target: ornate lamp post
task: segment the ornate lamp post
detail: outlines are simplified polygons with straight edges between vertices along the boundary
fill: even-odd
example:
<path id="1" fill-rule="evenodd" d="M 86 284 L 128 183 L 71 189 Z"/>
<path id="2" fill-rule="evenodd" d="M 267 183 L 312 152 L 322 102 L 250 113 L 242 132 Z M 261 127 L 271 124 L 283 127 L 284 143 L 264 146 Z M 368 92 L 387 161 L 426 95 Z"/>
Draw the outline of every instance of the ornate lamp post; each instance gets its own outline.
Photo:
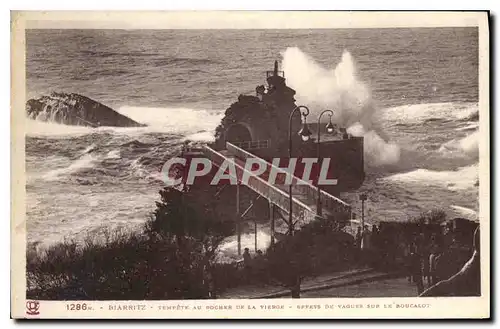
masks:
<path id="1" fill-rule="evenodd" d="M 312 134 L 308 127 L 306 119 L 310 112 L 306 106 L 299 105 L 292 111 L 289 117 L 289 159 L 293 158 L 292 157 L 292 118 L 295 113 L 299 110 L 303 118 L 303 125 L 301 129 L 298 133 L 301 137 L 303 141 L 308 141 Z M 289 235 L 293 235 L 294 231 L 293 223 L 292 204 L 293 204 L 292 199 L 292 186 L 293 180 L 289 186 Z"/>
<path id="2" fill-rule="evenodd" d="M 332 133 L 334 131 L 334 127 L 331 120 L 333 114 L 333 110 L 325 110 L 319 115 L 318 119 L 318 123 L 317 142 L 317 148 L 318 166 L 319 164 L 317 179 L 317 214 L 318 216 L 322 216 L 321 193 L 321 191 L 319 183 L 320 172 L 322 163 L 320 153 L 321 155 L 320 149 L 321 145 L 320 144 L 320 132 L 321 118 L 323 114 L 328 113 L 329 115 L 329 122 L 326 126 L 327 131 L 328 133 Z"/>

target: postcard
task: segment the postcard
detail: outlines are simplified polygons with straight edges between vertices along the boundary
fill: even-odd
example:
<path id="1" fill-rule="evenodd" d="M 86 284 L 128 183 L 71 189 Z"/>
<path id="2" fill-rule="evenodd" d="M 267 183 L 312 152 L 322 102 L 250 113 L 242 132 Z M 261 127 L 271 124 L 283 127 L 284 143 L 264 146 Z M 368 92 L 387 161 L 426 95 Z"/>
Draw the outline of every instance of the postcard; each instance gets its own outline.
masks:
<path id="1" fill-rule="evenodd" d="M 11 14 L 12 46 L 12 120 L 11 317 L 21 318 L 263 319 L 267 318 L 394 319 L 458 318 L 479 319 L 490 318 L 489 12 L 180 11 L 140 12 L 16 11 Z"/>

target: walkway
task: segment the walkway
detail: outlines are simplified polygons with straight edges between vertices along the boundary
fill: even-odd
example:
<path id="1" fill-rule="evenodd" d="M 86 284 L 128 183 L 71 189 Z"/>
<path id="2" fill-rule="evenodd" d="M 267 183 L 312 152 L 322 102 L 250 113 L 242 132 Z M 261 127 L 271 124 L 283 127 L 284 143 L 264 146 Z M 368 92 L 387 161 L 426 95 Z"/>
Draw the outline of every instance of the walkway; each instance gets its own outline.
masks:
<path id="1" fill-rule="evenodd" d="M 261 196 L 266 198 L 271 203 L 287 213 L 289 210 L 289 185 L 268 183 L 268 179 L 272 168 L 283 172 L 283 170 L 247 151 L 232 144 L 227 141 L 225 150 L 217 151 L 206 145 L 203 150 L 206 157 L 211 160 L 214 165 L 220 167 L 226 161 L 234 162 L 238 181 L 240 184 L 244 173 L 249 177 L 248 182 L 244 184 Z M 299 226 L 301 226 L 316 218 L 317 214 L 316 204 L 317 196 L 317 188 L 308 182 L 304 181 L 298 177 L 293 176 L 294 183 L 292 187 L 292 210 L 294 218 L 300 221 Z M 322 203 L 322 217 L 327 218 L 336 218 L 335 214 L 342 213 L 350 214 L 351 209 L 350 205 L 326 192 L 321 189 Z M 266 166 L 266 171 L 258 176 L 245 168 L 246 160 L 251 158 L 256 159 L 262 164 Z"/>
<path id="2" fill-rule="evenodd" d="M 359 269 L 354 270 L 320 275 L 312 278 L 305 279 L 301 286 L 301 297 L 305 298 L 310 297 L 369 297 L 398 296 L 402 297 L 407 296 L 417 296 L 417 291 L 415 285 L 408 283 L 407 279 L 396 273 L 386 273 L 375 271 L 371 269 Z M 290 291 L 285 288 L 280 286 L 264 285 L 254 285 L 231 289 L 220 294 L 219 299 L 249 299 L 290 297 Z"/>

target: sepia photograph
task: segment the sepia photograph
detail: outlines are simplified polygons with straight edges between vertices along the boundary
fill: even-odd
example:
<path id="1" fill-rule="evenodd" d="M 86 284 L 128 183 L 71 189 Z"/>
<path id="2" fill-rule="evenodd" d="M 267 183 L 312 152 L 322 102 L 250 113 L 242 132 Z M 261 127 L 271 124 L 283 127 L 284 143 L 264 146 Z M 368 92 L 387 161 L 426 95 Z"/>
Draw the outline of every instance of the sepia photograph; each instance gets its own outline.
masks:
<path id="1" fill-rule="evenodd" d="M 254 12 L 160 13 L 124 15 L 31 13 L 16 12 L 12 17 L 14 53 L 22 54 L 13 65 L 13 164 L 13 256 L 13 288 L 14 317 L 157 317 L 272 317 L 305 316 L 350 317 L 374 315 L 377 309 L 388 317 L 437 317 L 450 311 L 452 316 L 461 317 L 459 310 L 446 310 L 446 305 L 475 305 L 477 317 L 489 317 L 489 72 L 488 12 L 394 13 L 360 12 Z"/>

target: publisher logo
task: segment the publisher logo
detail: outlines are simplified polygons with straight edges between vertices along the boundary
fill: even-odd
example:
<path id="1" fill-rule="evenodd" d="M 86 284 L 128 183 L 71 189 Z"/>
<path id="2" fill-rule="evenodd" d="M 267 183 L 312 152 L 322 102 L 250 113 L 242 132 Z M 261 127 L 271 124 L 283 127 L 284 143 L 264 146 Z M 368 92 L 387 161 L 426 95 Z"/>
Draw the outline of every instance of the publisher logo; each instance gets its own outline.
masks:
<path id="1" fill-rule="evenodd" d="M 37 301 L 27 301 L 26 304 L 26 311 L 27 315 L 39 315 L 40 313 L 39 314 L 40 303 Z"/>

